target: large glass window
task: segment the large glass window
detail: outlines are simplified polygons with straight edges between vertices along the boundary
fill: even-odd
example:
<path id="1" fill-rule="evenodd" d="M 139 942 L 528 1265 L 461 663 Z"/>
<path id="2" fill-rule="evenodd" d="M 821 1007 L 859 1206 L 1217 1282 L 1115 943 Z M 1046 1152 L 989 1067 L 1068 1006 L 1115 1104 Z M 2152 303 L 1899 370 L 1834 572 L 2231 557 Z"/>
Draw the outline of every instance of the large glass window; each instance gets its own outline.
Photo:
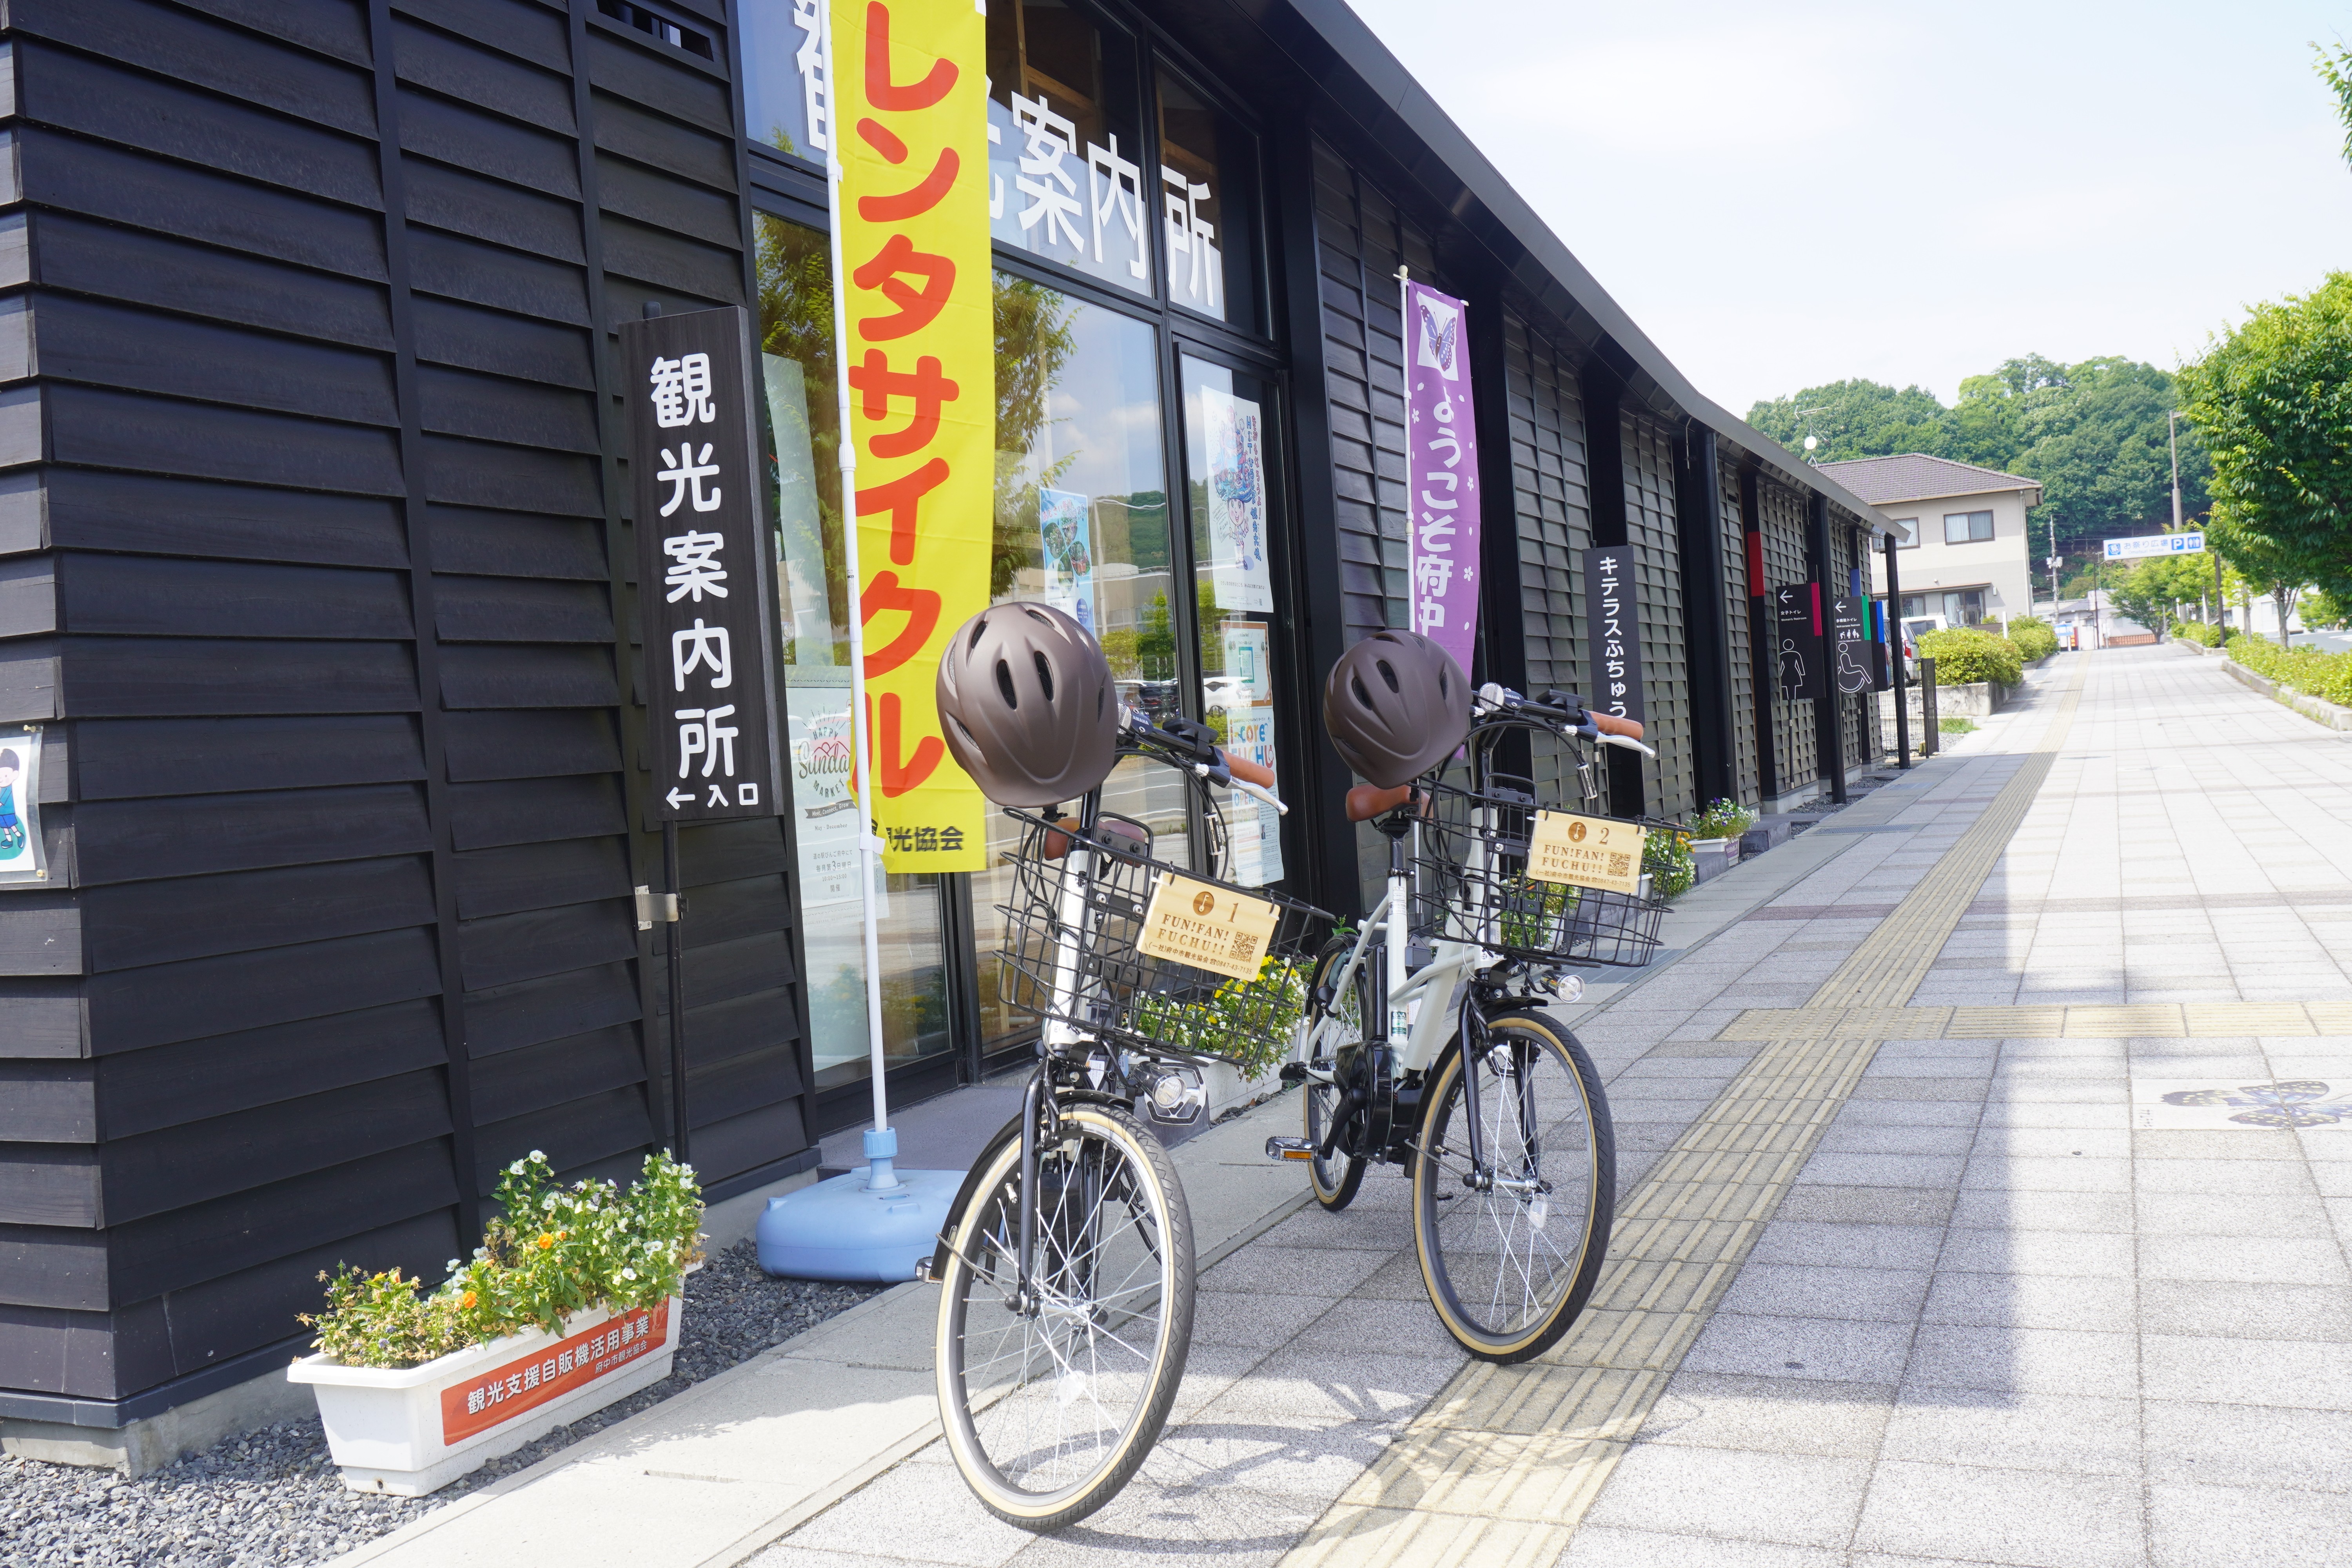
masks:
<path id="1" fill-rule="evenodd" d="M 816 1088 L 828 1089 L 864 1079 L 870 1068 L 854 786 L 846 604 L 832 295 L 826 237 L 814 229 L 761 213 L 757 219 L 761 388 L 776 516 L 786 734 Z M 894 1064 L 950 1050 L 939 877 L 887 875 L 881 936 L 886 1051 Z"/>
<path id="2" fill-rule="evenodd" d="M 1036 255 L 1142 294 L 1153 288 L 1147 224 L 1153 205 L 1144 177 L 1134 44 L 1061 0 L 1002 0 L 989 8 L 987 29 L 992 233 L 998 244 Z"/>
<path id="3" fill-rule="evenodd" d="M 993 601 L 1039 601 L 1061 607 L 1095 631 L 1104 647 L 1123 702 L 1157 713 L 1181 712 L 1177 638 L 1184 624 L 1176 608 L 1155 333 L 1149 324 L 1025 279 L 999 273 L 995 284 L 998 444 L 991 594 Z M 1184 795 L 1173 773 L 1129 762 L 1107 784 L 1105 807 L 1151 827 L 1160 858 L 1188 861 Z M 972 877 L 972 906 L 982 955 L 1002 946 L 1000 905 L 1010 897 L 1005 858 L 1015 847 L 1019 825 L 992 814 L 990 836 L 991 870 Z M 1028 1023 L 1000 1000 L 993 966 L 983 962 L 981 977 L 984 1035 L 993 1040 L 1015 1032 Z"/>
<path id="4" fill-rule="evenodd" d="M 1255 268 L 1255 141 L 1180 79 L 1163 70 L 1158 79 L 1160 121 L 1160 203 L 1164 220 L 1170 300 L 1250 331 L 1262 331 Z"/>
<path id="5" fill-rule="evenodd" d="M 1270 560 L 1274 525 L 1266 482 L 1265 448 L 1271 437 L 1265 390 L 1256 379 L 1188 355 L 1181 359 L 1187 505 L 1195 567 L 1199 660 L 1205 720 L 1227 749 L 1270 768 L 1277 767 L 1274 612 L 1276 604 Z M 1279 812 L 1236 791 L 1227 810 L 1228 880 L 1258 887 L 1284 877 Z"/>
<path id="6" fill-rule="evenodd" d="M 752 142 L 820 163 L 824 162 L 822 27 L 824 0 L 741 0 L 740 19 L 747 130 Z"/>

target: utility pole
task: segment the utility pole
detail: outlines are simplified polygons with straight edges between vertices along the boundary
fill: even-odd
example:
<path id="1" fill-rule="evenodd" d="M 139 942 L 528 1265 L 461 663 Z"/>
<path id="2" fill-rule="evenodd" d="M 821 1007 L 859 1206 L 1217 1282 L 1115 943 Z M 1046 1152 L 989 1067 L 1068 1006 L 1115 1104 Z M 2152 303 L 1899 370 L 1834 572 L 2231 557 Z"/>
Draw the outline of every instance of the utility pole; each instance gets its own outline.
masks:
<path id="1" fill-rule="evenodd" d="M 2168 410 L 2168 443 L 2170 450 L 2173 529 L 2178 532 L 2183 526 L 2182 505 L 2179 474 L 2177 432 L 2178 410 Z"/>

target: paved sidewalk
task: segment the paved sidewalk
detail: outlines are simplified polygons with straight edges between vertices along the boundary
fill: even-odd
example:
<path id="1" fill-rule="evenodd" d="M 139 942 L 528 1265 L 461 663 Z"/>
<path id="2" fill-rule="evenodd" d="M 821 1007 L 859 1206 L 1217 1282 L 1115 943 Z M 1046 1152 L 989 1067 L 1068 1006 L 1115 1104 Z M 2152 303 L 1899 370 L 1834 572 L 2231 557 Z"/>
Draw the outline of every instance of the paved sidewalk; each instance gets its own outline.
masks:
<path id="1" fill-rule="evenodd" d="M 1205 1249 L 1224 1237 L 1230 1253 L 1204 1273 L 1192 1364 L 1167 1435 L 1130 1489 L 1093 1520 L 1045 1539 L 990 1521 L 931 1439 L 929 1288 L 905 1288 L 405 1531 L 375 1552 L 402 1564 L 517 1561 L 833 1568 L 1134 1561 L 1805 1568 L 2336 1563 L 2352 1530 L 2352 745 L 2168 647 L 2063 658 L 2034 673 L 2025 700 L 1936 761 L 1685 899 L 1668 919 L 1668 963 L 1595 988 L 1570 1018 L 1608 1077 L 1621 1147 L 1621 1221 L 1593 1306 L 1555 1352 L 1520 1369 L 1469 1364 L 1438 1331 L 1413 1264 L 1402 1177 L 1378 1169 L 1347 1215 L 1304 1210 L 1297 1173 L 1259 1163 L 1255 1145 L 1297 1113 L 1287 1098 L 1177 1151 Z"/>

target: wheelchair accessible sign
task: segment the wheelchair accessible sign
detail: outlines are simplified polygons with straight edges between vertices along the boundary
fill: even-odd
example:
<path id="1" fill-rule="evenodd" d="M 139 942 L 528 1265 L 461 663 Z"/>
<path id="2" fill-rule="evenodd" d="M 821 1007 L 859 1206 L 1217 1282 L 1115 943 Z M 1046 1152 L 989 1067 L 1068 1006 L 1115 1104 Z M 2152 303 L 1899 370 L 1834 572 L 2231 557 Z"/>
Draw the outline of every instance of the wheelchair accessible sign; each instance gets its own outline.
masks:
<path id="1" fill-rule="evenodd" d="M 1638 893 L 1647 830 L 1638 826 L 1616 820 L 1540 810 L 1529 843 L 1526 875 L 1536 880 L 1630 894 Z"/>

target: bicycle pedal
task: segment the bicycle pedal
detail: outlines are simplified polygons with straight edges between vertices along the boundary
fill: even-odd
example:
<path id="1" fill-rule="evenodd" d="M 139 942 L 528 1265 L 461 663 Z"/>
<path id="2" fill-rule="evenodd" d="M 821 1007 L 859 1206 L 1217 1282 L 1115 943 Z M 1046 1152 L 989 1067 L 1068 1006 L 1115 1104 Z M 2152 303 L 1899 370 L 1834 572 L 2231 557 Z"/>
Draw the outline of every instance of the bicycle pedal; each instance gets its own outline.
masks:
<path id="1" fill-rule="evenodd" d="M 1280 1081 L 1286 1087 L 1294 1087 L 1307 1083 L 1309 1074 L 1307 1065 L 1302 1062 L 1293 1061 L 1283 1064 L 1279 1073 Z"/>
<path id="2" fill-rule="evenodd" d="M 1300 1161 L 1312 1161 L 1316 1156 L 1318 1146 L 1302 1138 L 1282 1137 L 1269 1137 L 1265 1146 L 1266 1157 L 1274 1162 Z"/>

